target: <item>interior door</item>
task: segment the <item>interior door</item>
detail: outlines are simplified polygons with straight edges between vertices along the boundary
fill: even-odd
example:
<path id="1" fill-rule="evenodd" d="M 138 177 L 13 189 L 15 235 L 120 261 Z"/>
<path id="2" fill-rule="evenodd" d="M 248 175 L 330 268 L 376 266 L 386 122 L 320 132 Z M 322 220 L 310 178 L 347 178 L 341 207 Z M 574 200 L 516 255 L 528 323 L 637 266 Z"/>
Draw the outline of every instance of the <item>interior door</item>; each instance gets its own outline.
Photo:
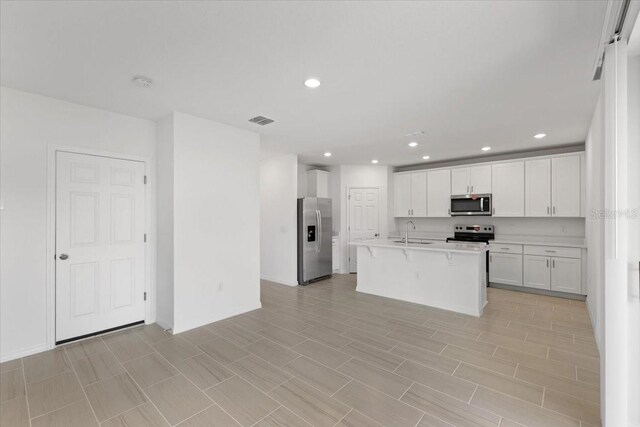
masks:
<path id="1" fill-rule="evenodd" d="M 144 320 L 145 314 L 144 294 L 145 290 L 145 214 L 144 163 L 104 157 L 63 152 L 57 152 L 56 157 L 56 338 L 57 342 Z"/>
<path id="2" fill-rule="evenodd" d="M 353 188 L 349 190 L 349 242 L 367 239 L 371 239 L 379 237 L 379 190 L 376 188 Z M 349 273 L 357 272 L 357 252 L 356 247 L 349 245 Z"/>

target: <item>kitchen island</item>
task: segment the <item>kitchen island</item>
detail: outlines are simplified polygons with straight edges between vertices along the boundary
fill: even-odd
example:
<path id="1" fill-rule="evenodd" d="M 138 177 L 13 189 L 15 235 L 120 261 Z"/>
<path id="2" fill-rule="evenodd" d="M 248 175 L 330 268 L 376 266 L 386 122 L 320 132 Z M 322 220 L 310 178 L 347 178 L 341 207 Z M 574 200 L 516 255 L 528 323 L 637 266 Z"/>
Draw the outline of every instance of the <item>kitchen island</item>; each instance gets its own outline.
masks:
<path id="1" fill-rule="evenodd" d="M 454 243 L 436 242 L 408 244 L 395 240 L 374 239 L 351 242 L 350 244 L 357 247 L 357 291 L 481 317 L 486 301 L 486 259 L 487 245 L 471 243 Z"/>

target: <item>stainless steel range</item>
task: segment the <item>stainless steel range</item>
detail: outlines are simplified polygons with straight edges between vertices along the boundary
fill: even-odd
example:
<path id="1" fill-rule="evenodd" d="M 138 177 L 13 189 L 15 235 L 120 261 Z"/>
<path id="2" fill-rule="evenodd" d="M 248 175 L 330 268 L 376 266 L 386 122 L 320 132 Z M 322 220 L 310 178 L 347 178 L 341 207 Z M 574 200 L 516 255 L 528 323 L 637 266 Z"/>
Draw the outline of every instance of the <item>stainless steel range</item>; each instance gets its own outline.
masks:
<path id="1" fill-rule="evenodd" d="M 461 242 L 480 243 L 489 244 L 495 237 L 493 225 L 473 225 L 459 224 L 454 226 L 454 236 L 446 239 L 447 242 Z M 489 283 L 489 253 L 487 250 L 486 257 L 486 263 L 487 287 Z"/>

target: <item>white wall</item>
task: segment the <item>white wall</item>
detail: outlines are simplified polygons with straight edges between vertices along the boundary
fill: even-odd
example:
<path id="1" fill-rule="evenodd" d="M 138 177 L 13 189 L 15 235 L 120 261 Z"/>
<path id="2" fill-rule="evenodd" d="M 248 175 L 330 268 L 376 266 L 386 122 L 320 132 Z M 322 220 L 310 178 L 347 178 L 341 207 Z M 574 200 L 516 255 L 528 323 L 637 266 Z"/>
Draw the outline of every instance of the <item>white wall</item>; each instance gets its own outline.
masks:
<path id="1" fill-rule="evenodd" d="M 628 65 L 628 168 L 628 177 L 629 187 L 628 202 L 632 215 L 628 228 L 630 238 L 628 240 L 628 312 L 629 374 L 629 425 L 640 426 L 640 373 L 640 274 L 639 270 L 640 254 L 640 173 L 638 166 L 640 162 L 640 55 L 629 58 Z M 639 27 L 634 31 L 640 31 Z"/>
<path id="2" fill-rule="evenodd" d="M 286 155 L 268 158 L 262 161 L 260 167 L 260 278 L 292 286 L 297 286 L 297 197 L 304 197 L 304 194 L 300 195 L 300 171 L 296 155 Z M 304 183 L 306 190 L 306 171 L 303 171 Z"/>
<path id="3" fill-rule="evenodd" d="M 362 187 L 377 187 L 380 191 L 380 203 L 379 207 L 380 211 L 379 225 L 381 238 L 386 238 L 388 234 L 389 222 L 389 202 L 388 204 L 389 175 L 392 174 L 391 167 L 382 165 L 360 166 L 351 166 L 348 165 L 339 167 L 339 193 L 334 196 L 334 205 L 337 201 L 340 207 L 340 247 L 341 264 L 340 273 L 349 273 L 348 253 L 348 201 L 347 199 L 349 188 Z"/>
<path id="4" fill-rule="evenodd" d="M 173 198 L 174 220 L 173 226 L 174 292 L 174 315 L 173 332 L 177 333 L 260 307 L 260 212 L 259 165 L 260 151 L 258 134 L 181 113 L 173 113 Z"/>
<path id="5" fill-rule="evenodd" d="M 47 153 L 49 145 L 61 145 L 147 157 L 154 168 L 156 127 L 154 122 L 87 107 L 33 94 L 2 87 L 0 91 L 0 191 L 4 208 L 1 212 L 0 252 L 0 360 L 6 360 L 45 350 L 47 346 L 47 265 L 52 261 L 47 258 Z M 150 235 L 149 246 L 155 257 L 154 235 Z M 154 176 L 151 175 L 149 190 L 154 194 Z M 155 224 L 149 224 L 149 230 L 155 230 Z M 151 208 L 155 213 L 155 196 Z"/>
<path id="6" fill-rule="evenodd" d="M 602 95 L 596 106 L 586 141 L 586 174 L 587 202 L 585 226 L 585 236 L 588 249 L 587 256 L 587 305 L 596 339 L 602 353 L 603 338 L 604 300 L 604 228 L 596 214 L 604 210 L 604 183 L 603 179 L 604 159 L 603 99 Z"/>
<path id="7" fill-rule="evenodd" d="M 166 329 L 172 329 L 174 322 L 174 195 L 174 124 L 173 114 L 157 123 L 157 169 L 162 172 L 157 175 L 157 224 L 158 228 L 157 239 L 158 244 L 157 251 L 157 323 Z"/>

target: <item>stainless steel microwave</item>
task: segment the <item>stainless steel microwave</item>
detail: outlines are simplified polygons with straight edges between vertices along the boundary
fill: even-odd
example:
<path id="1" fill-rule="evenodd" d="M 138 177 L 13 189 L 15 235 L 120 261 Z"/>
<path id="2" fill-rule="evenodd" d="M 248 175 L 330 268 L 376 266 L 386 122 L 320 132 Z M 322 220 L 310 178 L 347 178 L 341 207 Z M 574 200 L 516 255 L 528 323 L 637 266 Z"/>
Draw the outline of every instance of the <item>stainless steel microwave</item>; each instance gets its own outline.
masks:
<path id="1" fill-rule="evenodd" d="M 451 216 L 492 216 L 492 205 L 491 194 L 467 194 L 465 195 L 457 195 L 451 196 L 450 213 Z"/>

